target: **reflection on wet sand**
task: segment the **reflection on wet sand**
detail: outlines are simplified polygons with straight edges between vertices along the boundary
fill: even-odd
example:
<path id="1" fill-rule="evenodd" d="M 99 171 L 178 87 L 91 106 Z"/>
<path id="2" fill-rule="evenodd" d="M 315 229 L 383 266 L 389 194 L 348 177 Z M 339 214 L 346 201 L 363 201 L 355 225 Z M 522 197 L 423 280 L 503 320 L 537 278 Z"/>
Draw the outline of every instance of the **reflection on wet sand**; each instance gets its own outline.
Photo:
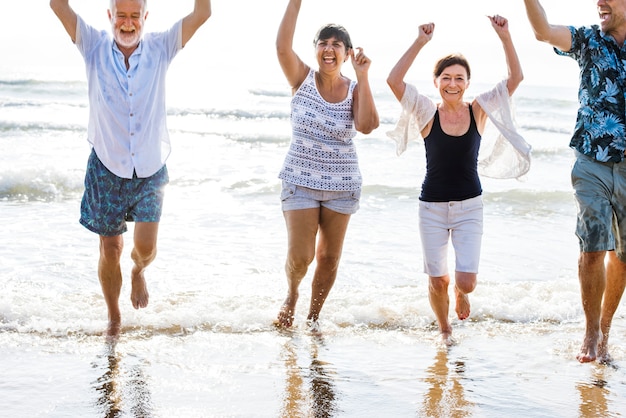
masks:
<path id="1" fill-rule="evenodd" d="M 285 361 L 286 379 L 285 393 L 281 416 L 285 418 L 305 416 L 304 411 L 305 409 L 306 399 L 303 378 L 297 363 L 297 355 L 293 346 L 293 342 L 290 340 L 285 343 L 284 360 Z"/>
<path id="2" fill-rule="evenodd" d="M 116 344 L 107 342 L 104 353 L 100 355 L 94 364 L 94 368 L 99 368 L 105 370 L 93 385 L 97 395 L 96 406 L 102 413 L 104 417 L 109 418 L 124 416 L 130 416 L 146 418 L 152 416 L 151 396 L 141 364 L 130 365 L 127 369 L 121 368 L 123 356 L 116 351 Z"/>
<path id="3" fill-rule="evenodd" d="M 329 417 L 334 416 L 337 411 L 336 396 L 333 376 L 335 373 L 332 369 L 332 365 L 323 361 L 318 359 L 318 346 L 314 340 L 311 349 L 311 363 L 309 367 L 309 378 L 312 395 L 312 411 L 314 417 Z"/>
<path id="4" fill-rule="evenodd" d="M 580 395 L 579 417 L 616 417 L 621 415 L 616 411 L 610 411 L 610 405 L 608 400 L 611 394 L 608 381 L 611 369 L 602 365 L 598 365 L 593 371 L 589 382 L 581 382 L 576 385 Z"/>
<path id="5" fill-rule="evenodd" d="M 465 371 L 465 364 L 461 361 L 456 361 L 452 364 L 448 364 L 448 353 L 446 349 L 442 349 L 437 352 L 434 364 L 427 369 L 425 381 L 429 384 L 429 388 L 425 395 L 422 407 L 418 413 L 418 416 L 431 417 L 447 417 L 454 418 L 471 417 L 474 404 L 465 399 L 464 389 L 462 385 L 463 375 Z"/>
<path id="6" fill-rule="evenodd" d="M 324 344 L 321 339 L 315 337 L 311 338 L 310 356 L 310 363 L 307 369 L 298 365 L 298 343 L 303 341 L 292 338 L 286 341 L 283 353 L 285 363 L 286 377 L 285 395 L 281 412 L 281 417 L 287 418 L 302 417 L 334 417 L 337 413 L 337 401 L 333 376 L 335 372 L 330 364 L 318 359 L 318 345 Z"/>

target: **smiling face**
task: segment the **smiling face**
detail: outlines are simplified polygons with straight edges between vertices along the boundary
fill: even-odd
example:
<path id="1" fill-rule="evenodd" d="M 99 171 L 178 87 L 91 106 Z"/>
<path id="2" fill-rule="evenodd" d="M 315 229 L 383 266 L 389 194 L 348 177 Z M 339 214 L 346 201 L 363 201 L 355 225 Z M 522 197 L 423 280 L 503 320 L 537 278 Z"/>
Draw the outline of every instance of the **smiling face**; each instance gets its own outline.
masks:
<path id="1" fill-rule="evenodd" d="M 325 67 L 329 69 L 340 67 L 348 59 L 347 49 L 344 43 L 340 40 L 334 37 L 329 37 L 331 38 L 318 40 L 316 44 L 316 54 L 319 66 L 321 68 Z"/>
<path id="2" fill-rule="evenodd" d="M 348 58 L 350 49 L 352 49 L 352 45 L 350 37 L 347 31 L 343 26 L 335 24 L 329 24 L 320 28 L 314 39 L 314 43 L 316 50 L 316 55 L 320 69 L 327 67 L 328 71 L 341 66 Z"/>
<path id="3" fill-rule="evenodd" d="M 461 53 L 452 53 L 438 60 L 435 65 L 433 71 L 433 77 L 435 86 L 439 89 L 441 96 L 444 100 L 462 100 L 464 92 L 469 86 L 471 72 L 469 64 L 466 58 Z"/>
<path id="4" fill-rule="evenodd" d="M 453 101 L 459 101 L 463 99 L 463 96 L 466 90 L 469 86 L 469 80 L 466 68 L 459 64 L 454 64 L 444 68 L 440 75 L 435 78 L 435 85 L 439 90 L 441 96 L 444 100 Z"/>
<path id="5" fill-rule="evenodd" d="M 605 33 L 613 35 L 626 31 L 626 0 L 597 0 L 597 9 L 599 16 L 601 29 Z"/>
<path id="6" fill-rule="evenodd" d="M 111 8 L 108 12 L 112 27 L 113 36 L 120 50 L 125 53 L 134 51 L 137 47 L 141 39 L 143 31 L 143 27 L 148 14 L 145 8 L 145 0 L 111 0 Z"/>

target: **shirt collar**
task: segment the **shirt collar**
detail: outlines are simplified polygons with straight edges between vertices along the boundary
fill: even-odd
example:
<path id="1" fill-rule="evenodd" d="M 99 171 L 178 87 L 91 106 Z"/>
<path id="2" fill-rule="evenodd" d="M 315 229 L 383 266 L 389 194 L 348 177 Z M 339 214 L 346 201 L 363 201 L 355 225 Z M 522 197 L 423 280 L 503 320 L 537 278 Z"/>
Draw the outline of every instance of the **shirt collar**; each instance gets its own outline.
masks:
<path id="1" fill-rule="evenodd" d="M 601 29 L 600 29 L 598 25 L 599 34 L 600 32 L 601 37 L 619 47 L 620 49 L 625 47 L 626 45 L 626 41 L 622 44 L 621 45 L 619 44 L 618 43 L 612 35 L 606 33 Z"/>
<path id="2" fill-rule="evenodd" d="M 130 56 L 141 55 L 143 48 L 143 39 L 141 39 L 137 47 Z M 117 44 L 113 38 L 112 47 L 113 47 L 113 51 L 119 54 L 123 55 Z"/>

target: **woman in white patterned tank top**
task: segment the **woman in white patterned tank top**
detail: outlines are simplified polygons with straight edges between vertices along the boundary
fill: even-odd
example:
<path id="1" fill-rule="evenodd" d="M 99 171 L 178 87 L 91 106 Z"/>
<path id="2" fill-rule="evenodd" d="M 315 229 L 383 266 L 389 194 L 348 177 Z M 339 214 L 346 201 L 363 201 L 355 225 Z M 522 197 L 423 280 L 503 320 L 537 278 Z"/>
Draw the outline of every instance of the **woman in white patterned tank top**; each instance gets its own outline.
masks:
<path id="1" fill-rule="evenodd" d="M 306 322 L 316 331 L 320 312 L 336 278 L 345 235 L 351 214 L 357 212 L 362 180 L 353 139 L 358 131 L 367 135 L 379 126 L 379 120 L 368 78 L 370 60 L 359 47 L 355 54 L 348 32 L 340 25 L 327 25 L 321 28 L 315 39 L 315 50 L 318 66 L 317 71 L 305 64 L 293 50 L 293 38 L 302 0 L 290 0 L 278 31 L 276 45 L 279 62 L 293 93 L 291 108 L 292 141 L 279 176 L 283 181 L 282 206 L 288 234 L 288 252 L 285 267 L 288 284 L 288 293 L 276 320 L 276 326 L 288 328 L 293 325 L 299 286 L 314 258 L 317 264 L 312 283 L 312 295 Z M 341 74 L 342 64 L 350 59 L 356 74 L 356 81 L 352 81 Z"/>

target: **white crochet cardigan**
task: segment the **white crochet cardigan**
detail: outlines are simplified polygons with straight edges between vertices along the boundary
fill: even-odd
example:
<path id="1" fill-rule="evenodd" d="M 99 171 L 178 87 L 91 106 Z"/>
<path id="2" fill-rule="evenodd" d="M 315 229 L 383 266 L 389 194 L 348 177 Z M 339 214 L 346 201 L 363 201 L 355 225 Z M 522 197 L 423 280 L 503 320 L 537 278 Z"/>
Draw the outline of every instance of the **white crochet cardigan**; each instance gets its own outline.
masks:
<path id="1" fill-rule="evenodd" d="M 492 89 L 476 97 L 477 102 L 488 115 L 488 119 L 492 126 L 488 122 L 482 137 L 478 163 L 479 174 L 488 177 L 504 179 L 511 178 L 520 178 L 530 170 L 531 147 L 517 131 L 510 97 L 508 91 L 505 79 Z M 388 131 L 387 135 L 397 142 L 397 156 L 405 151 L 410 140 L 423 140 L 420 133 L 423 127 L 433 118 L 437 108 L 436 104 L 429 98 L 420 94 L 413 85 L 407 84 L 401 101 L 402 113 L 393 131 Z"/>

